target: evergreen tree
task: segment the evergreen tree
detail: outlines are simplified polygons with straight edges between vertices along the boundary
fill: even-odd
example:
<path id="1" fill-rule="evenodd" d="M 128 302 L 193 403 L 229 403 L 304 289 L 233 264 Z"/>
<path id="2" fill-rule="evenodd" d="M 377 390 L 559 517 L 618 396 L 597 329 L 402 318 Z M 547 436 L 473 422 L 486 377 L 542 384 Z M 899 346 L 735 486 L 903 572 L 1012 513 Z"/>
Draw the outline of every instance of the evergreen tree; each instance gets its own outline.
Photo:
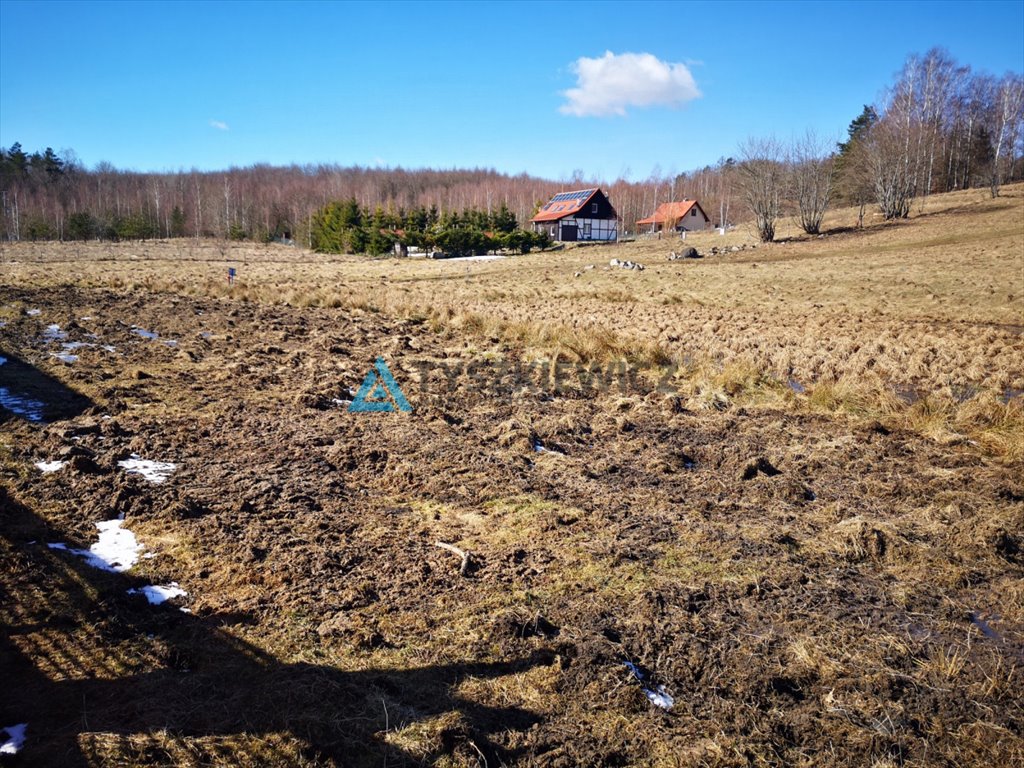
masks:
<path id="1" fill-rule="evenodd" d="M 186 234 L 186 216 L 179 206 L 175 205 L 172 211 L 170 222 L 170 237 L 184 237 Z"/>
<path id="2" fill-rule="evenodd" d="M 510 233 L 517 229 L 518 224 L 515 216 L 508 208 L 505 202 L 502 202 L 500 209 L 491 217 L 490 227 L 494 232 L 501 233 Z"/>
<path id="3" fill-rule="evenodd" d="M 85 211 L 69 214 L 67 221 L 67 235 L 69 239 L 76 240 L 88 240 L 93 238 L 97 233 L 98 228 L 97 223 L 91 214 Z"/>
<path id="4" fill-rule="evenodd" d="M 842 158 L 848 154 L 852 147 L 853 143 L 866 137 L 869 130 L 878 120 L 878 115 L 875 109 L 869 105 L 864 105 L 862 113 L 853 120 L 848 127 L 848 140 L 845 142 L 838 142 L 837 146 L 839 150 L 839 158 L 841 163 Z"/>

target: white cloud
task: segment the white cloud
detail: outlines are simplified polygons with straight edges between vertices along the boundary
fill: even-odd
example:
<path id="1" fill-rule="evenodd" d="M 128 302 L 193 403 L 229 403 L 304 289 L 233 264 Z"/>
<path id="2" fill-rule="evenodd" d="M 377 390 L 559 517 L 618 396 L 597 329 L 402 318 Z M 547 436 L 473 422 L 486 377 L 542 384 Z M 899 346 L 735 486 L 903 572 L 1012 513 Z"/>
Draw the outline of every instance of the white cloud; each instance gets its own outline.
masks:
<path id="1" fill-rule="evenodd" d="M 577 77 L 577 87 L 562 92 L 568 101 L 559 108 L 561 113 L 580 117 L 593 116 L 626 115 L 626 107 L 677 106 L 702 96 L 686 64 L 665 62 L 648 53 L 629 53 L 617 54 L 607 51 L 603 57 L 597 58 L 580 57 L 571 66 Z"/>
<path id="2" fill-rule="evenodd" d="M 209 125 L 214 128 L 223 131 L 228 131 L 229 129 L 228 124 L 222 121 L 216 120 L 209 120 Z"/>

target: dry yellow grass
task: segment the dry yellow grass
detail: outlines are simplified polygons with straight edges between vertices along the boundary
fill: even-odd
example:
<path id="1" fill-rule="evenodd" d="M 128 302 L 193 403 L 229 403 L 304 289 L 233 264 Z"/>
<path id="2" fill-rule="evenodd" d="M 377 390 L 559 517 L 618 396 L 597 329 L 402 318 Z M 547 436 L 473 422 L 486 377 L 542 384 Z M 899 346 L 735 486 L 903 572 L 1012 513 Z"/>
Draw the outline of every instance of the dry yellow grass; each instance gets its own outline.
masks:
<path id="1" fill-rule="evenodd" d="M 32 286 L 71 283 L 131 291 L 152 290 L 262 302 L 368 311 L 423 319 L 438 333 L 505 340 L 534 356 L 587 362 L 617 359 L 653 368 L 674 362 L 686 371 L 676 382 L 696 407 L 724 407 L 733 402 L 801 405 L 819 410 L 895 420 L 943 440 L 967 436 L 997 453 L 1023 457 L 1021 408 L 1005 402 L 1024 389 L 1024 185 L 1014 185 L 993 201 L 983 189 L 934 196 L 916 206 L 910 219 L 894 223 L 875 221 L 856 231 L 854 210 L 835 210 L 826 217 L 823 237 L 804 236 L 790 219 L 782 222 L 776 244 L 759 245 L 743 226 L 722 237 L 714 233 L 691 234 L 685 242 L 708 254 L 712 247 L 743 246 L 743 250 L 696 260 L 667 262 L 667 253 L 684 245 L 677 240 L 647 240 L 610 246 L 573 245 L 556 251 L 494 261 L 434 261 L 322 256 L 291 247 L 188 241 L 112 244 L 4 244 L 0 256 L 8 281 Z M 612 257 L 645 263 L 642 273 L 607 267 Z M 226 285 L 226 265 L 240 269 L 236 286 Z M 787 387 L 801 396 L 785 397 Z"/>

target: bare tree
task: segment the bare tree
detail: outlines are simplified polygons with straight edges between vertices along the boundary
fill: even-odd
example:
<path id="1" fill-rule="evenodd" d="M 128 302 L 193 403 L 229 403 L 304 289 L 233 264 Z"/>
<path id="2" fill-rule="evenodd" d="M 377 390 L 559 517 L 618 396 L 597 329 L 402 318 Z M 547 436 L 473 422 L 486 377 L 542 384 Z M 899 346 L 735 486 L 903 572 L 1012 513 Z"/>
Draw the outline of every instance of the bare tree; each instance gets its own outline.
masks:
<path id="1" fill-rule="evenodd" d="M 776 222 L 780 215 L 781 207 L 780 203 L 786 178 L 786 165 L 782 147 L 775 138 L 766 139 L 749 139 L 740 146 L 740 157 L 739 170 L 741 188 L 748 207 L 753 216 L 757 234 L 762 242 L 770 242 L 774 239 Z"/>
<path id="2" fill-rule="evenodd" d="M 1008 156 L 1009 166 L 1012 172 L 1015 149 L 1024 119 L 1024 77 L 1008 72 L 995 86 L 987 121 L 993 146 L 993 155 L 991 173 L 991 194 L 993 198 L 998 196 L 1003 174 L 1003 166 Z"/>
<path id="3" fill-rule="evenodd" d="M 914 196 L 915 173 L 907 151 L 912 144 L 912 134 L 902 120 L 902 116 L 888 114 L 872 127 L 865 145 L 867 160 L 878 204 L 885 219 L 907 218 Z"/>
<path id="4" fill-rule="evenodd" d="M 808 234 L 818 234 L 832 195 L 835 172 L 835 158 L 828 145 L 819 140 L 813 132 L 808 130 L 803 137 L 794 142 L 791 159 L 791 186 L 797 201 L 801 228 Z"/>

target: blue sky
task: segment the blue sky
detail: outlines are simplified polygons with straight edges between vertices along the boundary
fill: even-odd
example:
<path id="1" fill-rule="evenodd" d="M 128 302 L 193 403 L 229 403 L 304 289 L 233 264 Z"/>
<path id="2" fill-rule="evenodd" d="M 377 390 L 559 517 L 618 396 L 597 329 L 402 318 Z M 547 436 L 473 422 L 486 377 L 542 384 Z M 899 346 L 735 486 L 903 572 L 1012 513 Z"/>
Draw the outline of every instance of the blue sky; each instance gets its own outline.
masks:
<path id="1" fill-rule="evenodd" d="M 393 3 L 0 2 L 0 145 L 73 150 L 88 167 L 101 161 L 136 170 L 213 169 L 256 163 L 327 163 L 421 167 L 487 167 L 563 180 L 577 169 L 598 181 L 697 168 L 734 153 L 739 142 L 750 135 L 794 136 L 807 128 L 837 138 L 866 103 L 877 99 L 909 53 L 942 45 L 961 63 L 995 73 L 1024 70 L 1024 2 L 643 3 L 639 2 Z"/>

